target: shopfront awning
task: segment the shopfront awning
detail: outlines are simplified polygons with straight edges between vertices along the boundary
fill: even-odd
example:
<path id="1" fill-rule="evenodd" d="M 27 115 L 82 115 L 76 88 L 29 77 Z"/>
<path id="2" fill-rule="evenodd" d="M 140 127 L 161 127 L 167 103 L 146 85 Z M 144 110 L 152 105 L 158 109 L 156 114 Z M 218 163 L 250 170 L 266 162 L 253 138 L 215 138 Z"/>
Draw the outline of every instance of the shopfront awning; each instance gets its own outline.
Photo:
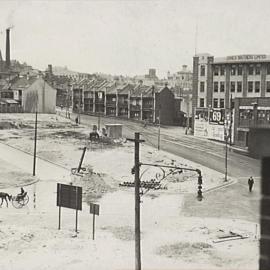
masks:
<path id="1" fill-rule="evenodd" d="M 9 104 L 17 104 L 19 103 L 15 100 L 11 99 L 6 99 L 5 102 Z"/>

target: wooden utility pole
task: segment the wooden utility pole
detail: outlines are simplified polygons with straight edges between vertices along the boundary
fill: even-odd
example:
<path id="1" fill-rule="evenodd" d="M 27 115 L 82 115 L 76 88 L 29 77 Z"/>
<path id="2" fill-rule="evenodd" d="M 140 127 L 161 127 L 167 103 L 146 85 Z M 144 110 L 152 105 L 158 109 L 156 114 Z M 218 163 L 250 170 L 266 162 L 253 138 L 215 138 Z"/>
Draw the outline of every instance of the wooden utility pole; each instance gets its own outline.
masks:
<path id="1" fill-rule="evenodd" d="M 227 127 L 225 130 L 225 182 L 229 181 L 228 180 L 227 177 L 228 179 L 227 175 L 228 175 L 227 171 L 228 165 L 227 167 L 228 163 L 228 136 L 227 132 L 228 134 Z"/>
<path id="2" fill-rule="evenodd" d="M 81 169 L 82 164 L 85 154 L 87 147 L 84 147 L 83 150 L 82 156 L 81 156 L 78 168 L 77 172 L 79 173 Z"/>
<path id="3" fill-rule="evenodd" d="M 159 119 L 158 134 L 158 150 L 160 150 L 160 133 L 161 119 L 161 105 L 159 105 Z"/>
<path id="4" fill-rule="evenodd" d="M 135 270 L 141 270 L 141 256 L 140 235 L 140 170 L 139 151 L 139 147 L 141 142 L 144 142 L 144 140 L 140 140 L 140 133 L 135 133 L 135 139 L 129 139 L 127 140 L 135 142 L 135 157 L 134 161 L 135 163 L 134 167 L 135 171 L 134 181 L 135 187 Z"/>
<path id="5" fill-rule="evenodd" d="M 189 98 L 189 92 L 187 95 L 187 123 L 186 127 L 187 133 L 188 135 L 188 131 L 190 126 L 189 120 L 190 122 L 189 117 L 190 119 L 189 106 L 190 103 L 188 102 L 190 101 Z"/>
<path id="6" fill-rule="evenodd" d="M 233 116 L 233 112 L 232 99 L 232 95 L 231 93 L 230 100 L 230 116 L 229 120 L 230 118 L 229 129 L 229 140 L 230 138 L 229 144 L 231 147 L 232 143 L 232 130 Z"/>
<path id="7" fill-rule="evenodd" d="M 35 119 L 35 127 L 34 142 L 34 152 L 33 167 L 33 176 L 35 176 L 36 168 L 36 152 L 37 136 L 37 115 L 38 113 L 36 108 Z"/>
<path id="8" fill-rule="evenodd" d="M 100 129 L 100 100 L 98 97 L 98 105 L 97 103 L 98 107 L 98 132 Z"/>
<path id="9" fill-rule="evenodd" d="M 79 125 L 81 121 L 80 121 L 81 107 L 81 97 L 82 93 L 81 95 L 81 90 L 79 87 L 79 106 L 78 119 L 78 121 Z"/>

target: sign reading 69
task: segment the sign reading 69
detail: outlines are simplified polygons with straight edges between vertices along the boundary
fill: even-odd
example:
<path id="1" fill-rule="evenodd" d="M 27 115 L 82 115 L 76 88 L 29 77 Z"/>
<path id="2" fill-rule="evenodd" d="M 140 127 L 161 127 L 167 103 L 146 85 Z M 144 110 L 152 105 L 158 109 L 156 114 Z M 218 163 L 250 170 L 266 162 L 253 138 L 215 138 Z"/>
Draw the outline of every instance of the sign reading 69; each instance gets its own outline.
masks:
<path id="1" fill-rule="evenodd" d="M 210 111 L 210 115 L 209 122 L 211 123 L 223 125 L 224 123 L 224 114 L 225 116 L 224 110 L 220 109 L 214 109 Z"/>

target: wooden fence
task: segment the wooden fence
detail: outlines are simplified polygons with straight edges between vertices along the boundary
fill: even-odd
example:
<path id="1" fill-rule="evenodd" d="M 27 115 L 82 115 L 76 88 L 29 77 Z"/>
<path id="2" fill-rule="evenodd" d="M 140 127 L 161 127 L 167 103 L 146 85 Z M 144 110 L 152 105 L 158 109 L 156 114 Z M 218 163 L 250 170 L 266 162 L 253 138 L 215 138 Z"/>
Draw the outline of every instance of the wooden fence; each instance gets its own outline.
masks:
<path id="1" fill-rule="evenodd" d="M 19 106 L 15 105 L 17 106 L 10 106 L 4 105 L 0 105 L 0 113 L 23 113 L 23 107 Z"/>

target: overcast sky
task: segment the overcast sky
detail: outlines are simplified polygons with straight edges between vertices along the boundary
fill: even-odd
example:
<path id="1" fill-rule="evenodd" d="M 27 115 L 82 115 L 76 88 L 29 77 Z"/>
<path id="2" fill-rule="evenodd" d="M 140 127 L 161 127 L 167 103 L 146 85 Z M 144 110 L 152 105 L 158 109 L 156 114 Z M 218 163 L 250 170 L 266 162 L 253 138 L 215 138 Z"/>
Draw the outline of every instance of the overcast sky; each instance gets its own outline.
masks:
<path id="1" fill-rule="evenodd" d="M 185 0 L 163 1 L 44 1 L 6 1 L 0 0 L 0 42 L 0 48 L 5 58 L 5 30 L 7 26 L 15 25 L 11 32 L 11 58 L 26 62 L 36 68 L 44 70 L 49 63 L 55 66 L 68 66 L 69 69 L 89 73 L 98 72 L 127 75 L 146 74 L 149 68 L 156 68 L 159 76 L 164 77 L 168 70 L 175 72 L 181 69 L 182 64 L 187 64 L 191 68 L 195 48 L 196 24 L 198 25 L 197 52 L 207 52 L 215 56 L 223 56 L 239 54 L 270 54 L 270 0 Z"/>

